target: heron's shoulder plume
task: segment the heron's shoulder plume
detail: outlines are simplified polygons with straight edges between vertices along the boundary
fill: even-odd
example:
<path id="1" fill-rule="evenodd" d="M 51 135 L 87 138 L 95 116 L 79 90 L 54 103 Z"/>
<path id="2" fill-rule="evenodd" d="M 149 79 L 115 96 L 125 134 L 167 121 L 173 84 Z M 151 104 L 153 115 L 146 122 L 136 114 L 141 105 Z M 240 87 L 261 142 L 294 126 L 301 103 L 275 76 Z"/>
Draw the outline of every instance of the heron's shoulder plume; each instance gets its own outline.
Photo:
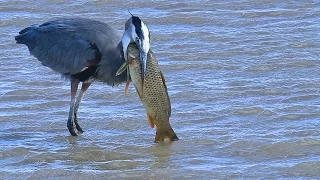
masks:
<path id="1" fill-rule="evenodd" d="M 32 25 L 29 27 L 22 29 L 19 33 L 19 35 L 15 36 L 16 43 L 21 44 L 25 44 L 26 42 L 30 37 L 31 36 L 33 35 L 35 30 L 40 26 L 36 24 L 35 24 L 33 25 Z"/>
<path id="2" fill-rule="evenodd" d="M 19 33 L 19 34 L 23 34 L 31 30 L 33 30 L 39 27 L 39 25 L 38 24 L 34 24 L 30 26 L 21 30 Z"/>

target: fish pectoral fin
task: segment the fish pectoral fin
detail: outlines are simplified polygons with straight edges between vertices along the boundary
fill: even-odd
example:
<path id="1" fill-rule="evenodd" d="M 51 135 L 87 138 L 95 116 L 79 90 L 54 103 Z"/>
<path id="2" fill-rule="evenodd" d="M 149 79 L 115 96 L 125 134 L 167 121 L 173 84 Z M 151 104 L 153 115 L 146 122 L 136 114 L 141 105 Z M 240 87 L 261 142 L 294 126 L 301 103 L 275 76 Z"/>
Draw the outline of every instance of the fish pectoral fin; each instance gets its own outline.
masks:
<path id="1" fill-rule="evenodd" d="M 125 89 L 124 91 L 124 95 L 126 95 L 131 81 L 131 77 L 129 71 L 129 66 L 127 69 L 127 79 Z"/>
<path id="2" fill-rule="evenodd" d="M 129 85 L 130 85 L 131 80 L 132 79 L 128 78 L 126 84 L 124 92 L 124 95 L 126 95 L 128 90 Z"/>
<path id="3" fill-rule="evenodd" d="M 128 65 L 128 61 L 127 61 L 125 62 L 124 62 L 116 73 L 116 76 L 119 76 L 121 74 L 127 69 Z"/>
<path id="4" fill-rule="evenodd" d="M 154 127 L 155 116 L 148 112 L 147 115 L 148 121 L 151 128 L 155 128 Z"/>
<path id="5" fill-rule="evenodd" d="M 128 55 L 129 57 L 128 61 L 125 61 L 120 67 L 116 73 L 116 76 L 118 76 L 124 72 L 128 67 L 131 62 L 132 64 L 132 60 L 136 58 L 136 57 L 129 53 Z"/>

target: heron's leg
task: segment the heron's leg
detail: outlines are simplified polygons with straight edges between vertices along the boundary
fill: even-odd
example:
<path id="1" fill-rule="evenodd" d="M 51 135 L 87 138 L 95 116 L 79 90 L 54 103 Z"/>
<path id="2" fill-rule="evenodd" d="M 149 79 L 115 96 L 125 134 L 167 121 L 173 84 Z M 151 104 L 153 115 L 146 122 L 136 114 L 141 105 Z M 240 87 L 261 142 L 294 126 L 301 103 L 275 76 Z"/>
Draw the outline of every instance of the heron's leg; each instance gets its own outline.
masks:
<path id="1" fill-rule="evenodd" d="M 71 98 L 69 114 L 67 125 L 69 131 L 72 136 L 77 136 L 77 134 L 75 130 L 74 114 L 75 106 L 75 97 L 77 92 L 79 81 L 78 79 L 71 79 Z"/>
<path id="2" fill-rule="evenodd" d="M 75 103 L 74 112 L 74 120 L 76 127 L 76 129 L 80 132 L 84 132 L 78 123 L 77 116 L 78 111 L 79 107 L 80 104 L 85 94 L 85 93 L 91 84 L 92 83 L 82 83 L 81 91 L 80 92 Z"/>

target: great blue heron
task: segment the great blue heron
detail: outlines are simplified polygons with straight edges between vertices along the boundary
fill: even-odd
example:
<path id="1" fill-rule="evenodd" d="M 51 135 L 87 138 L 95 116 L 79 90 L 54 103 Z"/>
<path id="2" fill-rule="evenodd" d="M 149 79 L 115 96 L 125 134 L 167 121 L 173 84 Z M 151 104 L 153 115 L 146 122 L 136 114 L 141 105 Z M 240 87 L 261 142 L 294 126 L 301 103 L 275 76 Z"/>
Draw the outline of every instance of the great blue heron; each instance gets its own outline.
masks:
<path id="1" fill-rule="evenodd" d="M 141 55 L 141 59 L 145 61 L 150 47 L 149 36 L 149 31 L 146 25 L 145 25 L 138 16 L 133 16 L 127 20 L 125 27 L 125 31 L 122 36 L 108 24 L 94 20 L 79 18 L 64 18 L 46 22 L 40 25 L 33 25 L 20 31 L 18 36 L 14 37 L 18 44 L 26 44 L 31 54 L 35 56 L 42 64 L 61 74 L 66 77 L 70 78 L 71 84 L 71 99 L 70 108 L 67 126 L 71 135 L 76 136 L 83 131 L 78 122 L 77 117 L 78 108 L 86 91 L 94 80 L 98 80 L 111 85 L 118 84 L 126 80 L 126 73 L 116 77 L 117 71 L 126 59 L 127 46 L 132 42 L 136 43 Z M 76 99 L 79 82 L 83 83 L 79 94 Z M 144 72 L 146 67 L 142 61 Z"/>

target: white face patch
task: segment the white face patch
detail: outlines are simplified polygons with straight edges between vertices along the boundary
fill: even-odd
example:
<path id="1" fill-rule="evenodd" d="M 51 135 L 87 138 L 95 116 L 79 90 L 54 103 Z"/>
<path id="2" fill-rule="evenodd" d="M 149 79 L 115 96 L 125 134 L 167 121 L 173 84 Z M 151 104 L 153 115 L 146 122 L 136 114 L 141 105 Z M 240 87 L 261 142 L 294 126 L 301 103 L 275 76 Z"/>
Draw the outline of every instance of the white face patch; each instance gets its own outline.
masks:
<path id="1" fill-rule="evenodd" d="M 137 45 L 141 53 L 141 60 L 144 61 L 144 68 L 146 65 L 146 58 L 150 48 L 150 40 L 148 27 L 144 24 L 145 23 L 138 18 L 139 17 L 132 16 L 132 18 L 128 20 L 125 27 L 126 31 L 124 33 L 122 37 L 122 44 L 123 48 L 124 58 L 127 62 L 128 59 L 127 54 L 127 49 L 129 44 L 133 42 L 135 42 Z"/>
<path id="2" fill-rule="evenodd" d="M 124 33 L 121 41 L 122 43 L 122 47 L 125 61 L 126 59 L 127 61 L 127 55 L 126 57 L 127 52 L 127 48 L 130 43 L 130 36 L 129 38 L 128 33 Z"/>
<path id="3" fill-rule="evenodd" d="M 150 48 L 150 42 L 149 31 L 146 25 L 141 21 L 141 27 L 142 33 L 144 37 L 144 39 L 141 43 L 142 48 L 145 53 L 149 53 L 148 52 Z"/>
<path id="4" fill-rule="evenodd" d="M 127 59 L 127 48 L 130 43 L 135 42 L 135 39 L 138 37 L 135 31 L 135 27 L 132 23 L 131 21 L 129 28 L 124 32 L 124 33 L 121 40 L 122 42 L 124 57 L 126 61 Z"/>

